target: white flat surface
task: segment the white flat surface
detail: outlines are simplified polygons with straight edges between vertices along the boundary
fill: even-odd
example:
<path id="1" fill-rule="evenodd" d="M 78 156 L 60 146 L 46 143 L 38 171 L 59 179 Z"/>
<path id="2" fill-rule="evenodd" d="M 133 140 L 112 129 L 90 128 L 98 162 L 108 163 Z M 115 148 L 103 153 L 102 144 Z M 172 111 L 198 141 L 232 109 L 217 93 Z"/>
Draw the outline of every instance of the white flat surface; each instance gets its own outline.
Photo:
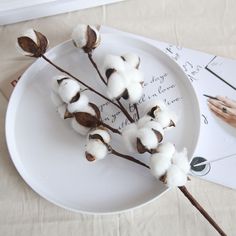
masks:
<path id="1" fill-rule="evenodd" d="M 97 24 L 106 24 L 130 32 L 153 38 L 158 40 L 172 43 L 218 55 L 234 58 L 236 54 L 235 33 L 236 22 L 235 18 L 236 4 L 234 0 L 224 1 L 218 0 L 200 1 L 190 0 L 162 1 L 150 0 L 146 1 L 140 0 L 131 0 L 102 8 L 90 9 L 48 18 L 21 23 L 0 28 L 0 50 L 2 59 L 0 63 L 0 80 L 17 78 L 21 72 L 35 60 L 33 59 L 21 57 L 15 50 L 14 46 L 16 37 L 27 28 L 33 27 L 45 33 L 49 39 L 52 47 L 70 38 L 71 31 L 78 22 L 87 22 Z M 106 216 L 91 216 L 71 212 L 58 207 L 42 198 L 26 185 L 14 167 L 9 155 L 5 140 L 4 123 L 7 101 L 0 95 L 0 234 L 8 236 L 55 236 L 73 235 L 100 236 L 148 236 L 160 235 L 167 236 L 173 235 L 182 236 L 209 236 L 218 235 L 215 231 L 195 209 L 189 203 L 178 189 L 169 191 L 157 200 L 145 206 L 125 213 Z M 190 191 L 229 235 L 235 235 L 236 229 L 236 191 L 195 178 L 193 178 L 186 186 Z M 200 61 L 205 61 L 203 56 Z"/>
<path id="2" fill-rule="evenodd" d="M 78 211 L 101 213 L 120 211 L 138 206 L 154 199 L 166 190 L 163 184 L 155 179 L 147 169 L 113 156 L 109 156 L 103 161 L 91 163 L 84 158 L 84 146 L 85 138 L 78 135 L 74 132 L 67 121 L 61 120 L 50 99 L 50 90 L 51 82 L 50 78 L 59 73 L 43 60 L 39 59 L 23 74 L 19 83 L 13 92 L 8 108 L 6 123 L 6 131 L 8 146 L 13 161 L 19 172 L 28 184 L 38 193 L 53 202 L 66 208 Z M 166 132 L 164 140 L 174 142 L 177 149 L 188 148 L 189 159 L 194 152 L 198 138 L 200 122 L 200 113 L 197 99 L 190 81 L 177 64 L 162 52 L 149 44 L 139 40 L 114 34 L 102 34 L 102 44 L 94 51 L 94 58 L 101 69 L 105 54 L 120 54 L 128 52 L 133 52 L 139 55 L 141 59 L 141 70 L 145 76 L 144 95 L 140 104 L 140 114 L 145 108 L 145 104 L 157 97 L 166 101 L 171 110 L 175 111 L 179 119 L 176 128 Z M 56 63 L 104 93 L 104 87 L 88 61 L 85 54 L 75 48 L 70 40 L 52 50 L 46 55 Z M 125 120 L 122 114 L 117 115 L 117 110 L 112 105 L 106 106 L 103 100 L 88 91 L 91 101 L 103 107 L 102 118 L 115 127 L 121 127 Z M 113 145 L 123 153 L 127 153 L 121 139 L 114 135 Z M 144 158 L 142 154 L 139 158 L 149 164 L 149 154 Z"/>

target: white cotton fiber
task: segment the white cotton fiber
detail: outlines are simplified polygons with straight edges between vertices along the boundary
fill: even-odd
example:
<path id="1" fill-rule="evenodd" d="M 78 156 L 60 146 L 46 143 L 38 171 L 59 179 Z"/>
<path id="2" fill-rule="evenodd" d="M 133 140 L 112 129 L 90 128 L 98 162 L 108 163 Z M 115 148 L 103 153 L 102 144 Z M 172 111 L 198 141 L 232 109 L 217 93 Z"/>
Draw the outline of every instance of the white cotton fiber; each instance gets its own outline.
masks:
<path id="1" fill-rule="evenodd" d="M 167 171 L 167 184 L 169 187 L 173 187 L 182 186 L 186 184 L 187 180 L 187 175 L 180 169 L 175 165 L 171 165 L 169 169 Z"/>
<path id="2" fill-rule="evenodd" d="M 55 107 L 56 106 L 57 107 L 63 104 L 64 104 L 64 103 L 60 97 L 59 95 L 52 91 L 51 94 L 51 99 Z"/>
<path id="3" fill-rule="evenodd" d="M 89 135 L 92 135 L 97 134 L 101 136 L 104 141 L 104 142 L 108 144 L 110 142 L 111 138 L 111 137 L 108 131 L 103 129 L 98 128 L 89 133 Z"/>
<path id="4" fill-rule="evenodd" d="M 140 128 L 144 127 L 146 123 L 152 120 L 152 118 L 150 116 L 146 115 L 142 117 L 138 120 L 138 123 L 137 121 L 138 128 Z"/>
<path id="5" fill-rule="evenodd" d="M 139 56 L 133 53 L 125 53 L 127 54 L 123 55 L 122 56 L 128 64 L 134 68 L 137 68 L 139 66 L 140 60 Z"/>
<path id="6" fill-rule="evenodd" d="M 66 118 L 65 117 L 64 118 L 67 107 L 66 104 L 63 104 L 57 107 L 57 111 L 62 119 Z"/>
<path id="7" fill-rule="evenodd" d="M 168 169 L 171 165 L 171 156 L 167 154 L 161 153 L 156 153 L 151 156 L 150 163 L 151 173 L 157 178 L 159 178 L 165 174 Z"/>
<path id="8" fill-rule="evenodd" d="M 124 128 L 123 128 L 122 132 L 122 136 L 124 143 L 128 150 L 128 151 L 133 153 L 137 152 L 136 143 L 137 145 L 137 132 L 138 128 L 137 128 L 136 124 L 132 123 L 128 125 Z"/>
<path id="9" fill-rule="evenodd" d="M 180 152 L 175 152 L 172 159 L 172 162 L 177 166 L 186 174 L 189 172 L 190 166 L 187 156 L 187 149 L 185 148 Z"/>
<path id="10" fill-rule="evenodd" d="M 69 103 L 74 96 L 80 91 L 80 86 L 78 82 L 76 80 L 68 78 L 62 81 L 59 86 L 58 93 L 63 101 L 67 103 Z"/>
<path id="11" fill-rule="evenodd" d="M 88 104 L 88 106 L 81 107 L 80 111 L 78 112 L 85 112 L 91 114 L 92 116 L 96 116 L 96 113 L 92 107 Z"/>
<path id="12" fill-rule="evenodd" d="M 149 128 L 142 128 L 138 130 L 138 137 L 143 145 L 148 149 L 153 149 L 157 148 L 158 144 L 158 141 L 156 136 L 154 132 Z"/>
<path id="13" fill-rule="evenodd" d="M 76 26 L 73 31 L 71 37 L 74 42 L 78 48 L 83 48 L 87 43 L 87 28 L 88 26 L 84 24 L 80 24 Z"/>
<path id="14" fill-rule="evenodd" d="M 87 153 L 88 153 L 95 157 L 95 160 L 99 160 L 105 158 L 105 157 L 108 153 L 107 147 L 99 140 L 93 139 L 87 141 L 89 142 L 87 143 L 85 148 Z"/>
<path id="15" fill-rule="evenodd" d="M 125 90 L 125 85 L 123 77 L 121 77 L 119 73 L 115 72 L 110 77 L 108 81 L 107 89 L 107 93 L 108 97 L 112 99 L 115 98 L 119 97 Z"/>
<path id="16" fill-rule="evenodd" d="M 161 124 L 163 128 L 169 127 L 171 120 L 170 121 L 170 116 L 169 111 L 165 110 L 162 111 L 161 110 L 155 118 L 155 120 Z"/>
<path id="17" fill-rule="evenodd" d="M 126 80 L 127 80 L 131 83 L 137 82 L 135 83 L 140 83 L 144 82 L 144 78 L 142 73 L 138 70 L 134 68 L 126 66 L 125 74 Z"/>
<path id="18" fill-rule="evenodd" d="M 173 144 L 169 142 L 165 142 L 167 143 L 163 143 L 158 146 L 157 151 L 157 152 L 161 153 L 166 154 L 172 157 L 175 152 L 175 148 L 174 144 Z"/>
<path id="19" fill-rule="evenodd" d="M 133 103 L 137 103 L 139 101 L 143 94 L 143 89 L 141 85 L 142 84 L 136 83 L 132 83 L 134 84 L 130 84 L 130 86 L 126 89 L 128 89 L 129 99 L 130 102 Z"/>
<path id="20" fill-rule="evenodd" d="M 163 137 L 164 135 L 164 131 L 161 124 L 153 120 L 154 121 L 150 121 L 146 122 L 147 123 L 143 126 L 157 131 L 159 131 L 162 135 Z"/>
<path id="21" fill-rule="evenodd" d="M 88 106 L 89 101 L 88 97 L 84 94 L 80 94 L 80 95 L 79 99 L 75 102 L 71 103 L 68 104 L 68 111 L 71 113 L 78 112 L 82 110 L 84 108 Z"/>
<path id="22" fill-rule="evenodd" d="M 87 135 L 90 129 L 90 128 L 83 126 L 78 123 L 75 118 L 72 118 L 71 121 L 71 125 L 74 130 L 78 133 L 82 135 Z"/>
<path id="23" fill-rule="evenodd" d="M 51 81 L 52 79 L 51 86 L 52 90 L 56 93 L 58 93 L 59 85 L 58 81 L 62 80 L 60 79 L 68 78 L 64 75 L 59 75 L 52 77 Z"/>
<path id="24" fill-rule="evenodd" d="M 124 69 L 124 62 L 121 57 L 114 55 L 106 55 L 104 59 L 104 71 L 105 73 L 107 69 L 114 69 L 118 71 L 123 71 Z"/>

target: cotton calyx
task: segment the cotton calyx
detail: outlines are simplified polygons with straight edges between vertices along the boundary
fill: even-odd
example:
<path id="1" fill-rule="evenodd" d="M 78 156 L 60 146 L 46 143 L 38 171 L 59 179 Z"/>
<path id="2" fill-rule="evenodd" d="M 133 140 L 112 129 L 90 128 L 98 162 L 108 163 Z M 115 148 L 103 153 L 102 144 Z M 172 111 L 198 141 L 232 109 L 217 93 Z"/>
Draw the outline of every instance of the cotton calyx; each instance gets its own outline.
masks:
<path id="1" fill-rule="evenodd" d="M 75 96 L 80 92 L 80 87 L 79 83 L 75 80 L 70 78 L 65 78 L 61 80 L 60 79 L 59 84 L 58 93 L 63 101 L 66 103 L 70 103 Z"/>
<path id="2" fill-rule="evenodd" d="M 122 133 L 123 142 L 127 148 L 129 152 L 135 153 L 136 151 L 137 153 L 137 145 L 136 147 L 137 141 L 137 136 L 138 128 L 136 124 L 134 123 L 132 123 L 123 128 Z"/>
<path id="3" fill-rule="evenodd" d="M 16 46 L 19 52 L 24 55 L 27 56 L 36 57 L 40 57 L 46 52 L 48 45 L 48 41 L 46 37 L 41 33 L 33 29 L 28 29 L 21 35 L 23 36 L 18 37 L 17 40 Z"/>
<path id="4" fill-rule="evenodd" d="M 109 149 L 109 145 L 108 144 L 110 141 L 110 135 L 108 131 L 105 128 L 99 127 L 88 134 L 88 139 L 86 144 L 86 148 L 85 155 L 87 160 L 90 161 L 100 160 L 104 158 L 108 153 Z"/>
<path id="5" fill-rule="evenodd" d="M 78 24 L 73 31 L 71 36 L 73 42 L 76 47 L 83 49 L 85 53 L 89 53 L 99 45 L 100 41 L 100 36 L 99 31 L 95 28 L 97 27 L 93 26 L 82 24 Z"/>
<path id="6" fill-rule="evenodd" d="M 140 57 L 137 55 L 133 53 L 127 53 L 123 55 L 122 54 L 121 58 L 134 68 L 137 68 L 138 70 L 140 63 Z"/>

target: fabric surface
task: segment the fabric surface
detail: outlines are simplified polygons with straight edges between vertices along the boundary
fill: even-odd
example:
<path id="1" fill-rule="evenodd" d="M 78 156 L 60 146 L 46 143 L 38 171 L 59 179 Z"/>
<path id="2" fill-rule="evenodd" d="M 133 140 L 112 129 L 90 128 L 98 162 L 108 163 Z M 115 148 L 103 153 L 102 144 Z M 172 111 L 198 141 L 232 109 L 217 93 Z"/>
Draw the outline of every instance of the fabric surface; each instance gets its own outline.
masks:
<path id="1" fill-rule="evenodd" d="M 119 29 L 187 47 L 226 57 L 236 58 L 236 23 L 235 18 L 236 2 L 232 0 L 210 0 L 206 1 L 202 0 L 197 1 L 191 0 L 145 0 L 129 0 L 117 4 L 74 12 L 56 16 L 0 27 L 0 50 L 1 54 L 0 67 L 0 80 L 14 77 L 32 63 L 33 59 L 22 57 L 15 50 L 15 40 L 19 33 L 30 27 L 34 28 L 45 33 L 50 41 L 50 48 L 70 38 L 71 31 L 77 23 L 105 24 Z M 41 235 L 45 236 L 98 235 L 113 235 L 117 236 L 140 235 L 161 235 L 165 236 L 174 235 L 202 235 L 218 235 L 212 227 L 189 202 L 178 189 L 172 190 L 153 202 L 143 207 L 127 212 L 114 215 L 95 216 L 71 212 L 58 207 L 43 199 L 37 194 L 22 180 L 11 161 L 8 153 L 5 139 L 4 122 L 7 103 L 4 97 L 0 95 L 0 235 L 7 236 L 36 236 Z M 224 230 L 229 235 L 236 235 L 236 191 L 197 179 L 193 178 L 186 186 L 190 191 Z"/>

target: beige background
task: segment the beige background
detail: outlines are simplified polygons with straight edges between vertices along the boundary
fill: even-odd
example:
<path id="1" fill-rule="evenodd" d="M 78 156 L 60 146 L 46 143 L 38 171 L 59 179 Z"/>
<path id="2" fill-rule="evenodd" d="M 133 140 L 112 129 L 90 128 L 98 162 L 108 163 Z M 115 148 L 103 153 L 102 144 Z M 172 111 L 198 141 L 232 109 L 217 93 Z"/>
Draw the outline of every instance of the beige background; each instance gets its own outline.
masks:
<path id="1" fill-rule="evenodd" d="M 33 62 L 33 60 L 19 56 L 14 49 L 15 40 L 19 33 L 27 28 L 32 27 L 46 34 L 50 41 L 51 47 L 69 38 L 73 28 L 78 23 L 105 24 L 123 30 L 160 40 L 207 52 L 232 58 L 236 58 L 236 1 L 232 0 L 161 0 L 128 0 L 123 2 L 104 7 L 100 7 L 11 25 L 0 27 L 0 51 L 1 55 L 0 66 L 0 81 L 10 78 L 14 78 L 21 71 Z M 95 216 L 73 213 L 53 205 L 40 197 L 27 186 L 16 171 L 9 157 L 5 140 L 4 123 L 7 101 L 0 95 L 0 236 L 6 236 L 15 235 L 20 236 L 53 235 L 86 235 L 105 235 L 126 236 L 161 235 L 165 236 L 180 235 L 200 235 L 218 235 L 215 231 L 198 212 L 190 204 L 178 190 L 172 190 L 154 202 L 144 207 L 123 214 L 104 216 Z M 192 193 L 229 235 L 236 235 L 236 190 L 232 190 L 193 178 L 187 186 Z"/>

